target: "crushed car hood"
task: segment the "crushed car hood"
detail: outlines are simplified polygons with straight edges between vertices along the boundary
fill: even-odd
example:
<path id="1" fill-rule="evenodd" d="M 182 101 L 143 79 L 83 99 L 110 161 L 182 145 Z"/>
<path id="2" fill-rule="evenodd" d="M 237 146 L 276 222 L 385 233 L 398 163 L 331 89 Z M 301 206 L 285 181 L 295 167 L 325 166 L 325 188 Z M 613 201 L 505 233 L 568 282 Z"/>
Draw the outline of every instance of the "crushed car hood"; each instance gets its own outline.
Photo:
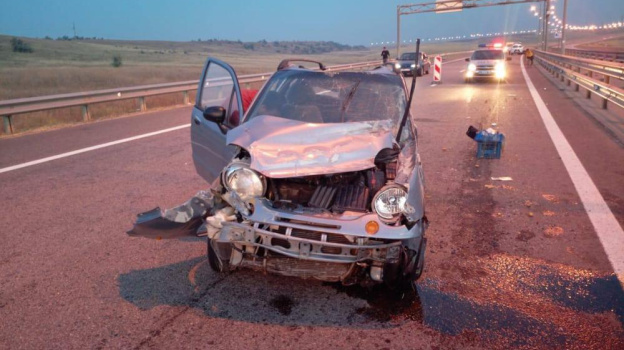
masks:
<path id="1" fill-rule="evenodd" d="M 281 178 L 358 171 L 374 167 L 374 159 L 378 152 L 385 148 L 394 148 L 393 122 L 389 120 L 362 122 L 317 124 L 291 120 L 267 115 L 260 115 L 227 132 L 227 144 L 232 144 L 246 149 L 251 154 L 251 168 L 268 177 Z"/>

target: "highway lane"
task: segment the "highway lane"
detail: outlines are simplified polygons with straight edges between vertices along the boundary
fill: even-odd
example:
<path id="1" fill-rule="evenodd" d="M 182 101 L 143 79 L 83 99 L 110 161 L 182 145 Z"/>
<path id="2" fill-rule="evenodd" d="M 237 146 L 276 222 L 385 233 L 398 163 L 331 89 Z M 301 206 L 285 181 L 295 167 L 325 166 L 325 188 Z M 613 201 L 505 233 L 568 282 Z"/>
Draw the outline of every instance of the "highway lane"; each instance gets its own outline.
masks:
<path id="1" fill-rule="evenodd" d="M 125 237 L 134 214 L 159 204 L 164 207 L 180 203 L 206 184 L 195 175 L 191 159 L 188 128 L 0 174 L 0 197 L 3 203 L 0 290 L 0 344 L 6 348 L 255 348 L 299 348 L 356 347 L 365 349 L 438 347 L 445 348 L 496 348 L 519 347 L 622 348 L 624 313 L 622 291 L 566 171 L 542 123 L 522 77 L 515 56 L 508 84 L 482 83 L 464 84 L 460 74 L 465 62 L 448 63 L 443 73 L 443 84 L 431 88 L 428 77 L 418 80 L 418 93 L 414 108 L 427 182 L 427 212 L 431 221 L 426 271 L 415 295 L 395 296 L 383 289 L 344 288 L 313 281 L 258 275 L 244 270 L 224 277 L 212 273 L 204 260 L 205 244 L 202 240 L 154 241 Z M 110 121 L 0 141 L 3 167 L 189 122 L 187 108 Z M 558 122 L 620 222 L 623 172 L 615 160 L 622 159 L 622 150 L 594 123 L 533 70 L 528 71 Z M 495 121 L 508 140 L 501 160 L 475 160 L 475 143 L 464 135 L 468 125 L 487 126 Z M 490 181 L 491 176 L 512 176 L 512 182 Z"/>

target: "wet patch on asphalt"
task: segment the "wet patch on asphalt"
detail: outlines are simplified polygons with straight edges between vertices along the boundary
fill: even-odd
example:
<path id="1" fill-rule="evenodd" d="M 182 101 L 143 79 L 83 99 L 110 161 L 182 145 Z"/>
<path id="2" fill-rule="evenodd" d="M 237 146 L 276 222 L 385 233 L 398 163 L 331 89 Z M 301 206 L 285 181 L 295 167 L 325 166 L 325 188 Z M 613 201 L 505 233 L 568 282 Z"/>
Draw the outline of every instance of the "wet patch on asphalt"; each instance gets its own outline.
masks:
<path id="1" fill-rule="evenodd" d="M 380 285 L 368 288 L 261 274 L 247 270 L 240 270 L 228 275 L 217 274 L 211 271 L 203 257 L 156 268 L 134 271 L 119 276 L 120 295 L 125 299 L 143 310 L 165 305 L 200 311 L 206 316 L 254 323 L 293 326 L 342 327 L 361 329 L 379 329 L 396 328 L 415 322 L 446 336 L 460 337 L 468 342 L 495 348 L 508 347 L 573 347 L 578 345 L 605 344 L 613 348 L 624 345 L 622 318 L 624 311 L 624 295 L 615 276 L 602 276 L 568 267 L 502 254 L 494 254 L 476 258 L 483 271 L 472 274 L 461 282 L 466 290 L 459 292 L 450 289 L 451 281 L 426 279 L 417 282 L 417 292 L 396 290 Z M 470 266 L 458 264 L 459 270 L 468 270 Z"/>
<path id="2" fill-rule="evenodd" d="M 280 314 L 285 315 L 290 315 L 292 311 L 292 309 L 295 303 L 292 298 L 287 295 L 279 295 L 275 297 L 269 302 L 269 305 L 273 307 L 278 310 Z"/>

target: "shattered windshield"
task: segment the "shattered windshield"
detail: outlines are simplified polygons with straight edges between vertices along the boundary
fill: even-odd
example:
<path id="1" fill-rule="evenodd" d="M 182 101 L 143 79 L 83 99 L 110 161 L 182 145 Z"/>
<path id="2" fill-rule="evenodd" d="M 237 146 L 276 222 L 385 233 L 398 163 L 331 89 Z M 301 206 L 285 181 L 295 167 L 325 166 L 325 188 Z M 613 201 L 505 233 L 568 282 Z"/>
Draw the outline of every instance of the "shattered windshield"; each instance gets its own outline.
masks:
<path id="1" fill-rule="evenodd" d="M 500 60 L 505 58 L 504 56 L 504 52 L 500 50 L 481 50 L 479 51 L 475 51 L 472 55 L 471 60 Z"/>
<path id="2" fill-rule="evenodd" d="M 250 110 L 246 120 L 249 120 L 260 115 L 270 115 L 288 119 L 312 123 L 336 123 L 390 120 L 397 126 L 406 107 L 406 97 L 400 77 L 392 74 L 386 74 L 355 72 L 328 73 L 298 70 L 278 71 L 267 84 Z"/>

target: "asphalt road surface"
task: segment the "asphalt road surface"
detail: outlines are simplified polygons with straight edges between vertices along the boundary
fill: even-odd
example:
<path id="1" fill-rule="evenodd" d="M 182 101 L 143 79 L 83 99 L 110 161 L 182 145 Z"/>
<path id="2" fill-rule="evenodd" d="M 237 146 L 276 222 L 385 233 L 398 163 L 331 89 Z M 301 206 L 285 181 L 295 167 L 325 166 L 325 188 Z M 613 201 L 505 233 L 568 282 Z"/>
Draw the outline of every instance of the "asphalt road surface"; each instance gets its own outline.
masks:
<path id="1" fill-rule="evenodd" d="M 397 293 L 381 288 L 367 289 L 239 271 L 228 275 L 212 273 L 205 258 L 206 246 L 204 239 L 160 241 L 126 237 L 125 231 L 131 227 L 135 214 L 158 206 L 171 208 L 208 186 L 194 173 L 188 127 L 19 168 L 14 165 L 190 123 L 189 107 L 76 126 L 56 131 L 0 139 L 0 237 L 3 243 L 0 252 L 0 349 L 81 349 L 122 348 L 316 349 L 333 348 L 384 349 L 447 349 L 537 348 L 624 349 L 624 294 L 611 262 L 618 256 L 606 253 L 570 175 L 547 130 L 524 79 L 517 55 L 511 63 L 508 83 L 463 83 L 464 61 L 445 63 L 441 85 L 430 86 L 431 76 L 419 78 L 414 109 L 426 179 L 427 214 L 430 221 L 425 271 L 415 293 Z M 578 106 L 532 67 L 525 70 L 618 223 L 624 227 L 624 147 Z M 507 137 L 501 160 L 475 159 L 476 143 L 465 135 L 468 126 L 487 127 L 494 123 Z M 491 177 L 511 177 L 513 181 L 493 181 Z"/>

